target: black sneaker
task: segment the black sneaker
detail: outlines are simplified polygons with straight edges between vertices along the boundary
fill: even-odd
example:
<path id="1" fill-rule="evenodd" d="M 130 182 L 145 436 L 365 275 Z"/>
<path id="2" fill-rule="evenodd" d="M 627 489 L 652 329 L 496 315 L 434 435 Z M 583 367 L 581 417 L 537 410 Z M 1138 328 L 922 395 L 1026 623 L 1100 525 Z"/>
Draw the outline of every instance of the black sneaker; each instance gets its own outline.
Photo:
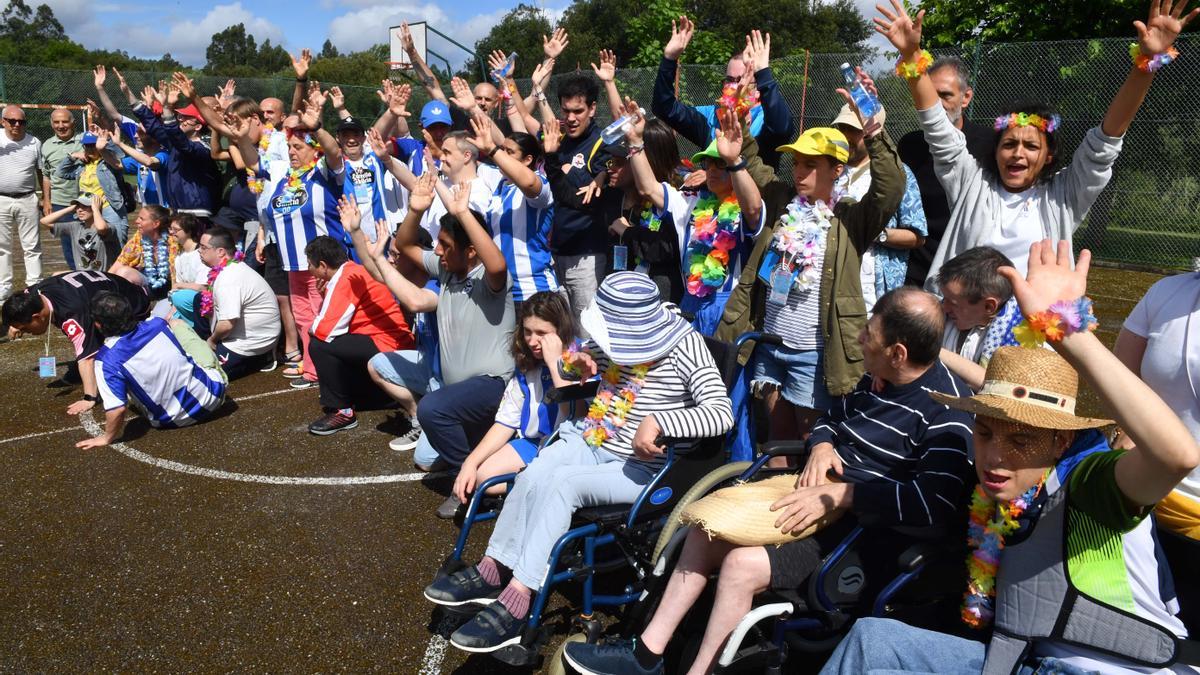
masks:
<path id="1" fill-rule="evenodd" d="M 635 655 L 634 640 L 610 640 L 604 644 L 592 644 L 581 642 L 568 643 L 563 649 L 563 659 L 566 665 L 583 675 L 661 675 L 663 671 L 663 663 L 660 657 L 653 668 L 647 669 L 640 665 Z"/>
<path id="2" fill-rule="evenodd" d="M 515 619 L 501 602 L 494 602 L 483 609 L 473 618 L 452 634 L 450 642 L 455 648 L 472 653 L 484 653 L 493 652 L 508 646 L 520 643 L 527 621 Z"/>
<path id="3" fill-rule="evenodd" d="M 330 435 L 339 431 L 352 429 L 358 426 L 358 421 L 355 414 L 346 415 L 336 410 L 324 415 L 309 425 L 308 429 L 312 434 L 319 435 Z"/>
<path id="4" fill-rule="evenodd" d="M 454 607 L 471 604 L 487 605 L 496 601 L 503 587 L 502 585 L 491 585 L 481 576 L 474 565 L 436 580 L 424 589 L 424 597 L 435 604 Z"/>

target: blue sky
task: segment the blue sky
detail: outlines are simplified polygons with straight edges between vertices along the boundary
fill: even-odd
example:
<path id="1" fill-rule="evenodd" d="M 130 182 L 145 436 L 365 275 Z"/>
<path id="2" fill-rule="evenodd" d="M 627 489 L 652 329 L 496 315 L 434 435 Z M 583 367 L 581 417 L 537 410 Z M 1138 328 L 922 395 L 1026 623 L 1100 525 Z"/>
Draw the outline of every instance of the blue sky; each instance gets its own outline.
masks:
<path id="1" fill-rule="evenodd" d="M 167 52 L 186 64 L 200 67 L 204 62 L 204 53 L 212 34 L 240 22 L 261 42 L 266 38 L 293 51 L 306 46 L 318 50 L 327 37 L 342 51 L 356 51 L 388 40 L 388 27 L 402 21 L 424 21 L 469 47 L 488 32 L 510 8 L 516 5 L 516 0 L 460 0 L 456 2 L 435 2 L 431 0 L 299 0 L 235 0 L 216 3 L 185 3 L 175 0 L 29 0 L 32 6 L 46 2 L 54 11 L 72 39 L 90 48 L 122 49 L 136 56 L 157 57 Z M 541 0 L 552 21 L 559 16 L 569 0 Z M 431 40 L 431 46 L 449 57 L 454 50 L 438 48 Z"/>

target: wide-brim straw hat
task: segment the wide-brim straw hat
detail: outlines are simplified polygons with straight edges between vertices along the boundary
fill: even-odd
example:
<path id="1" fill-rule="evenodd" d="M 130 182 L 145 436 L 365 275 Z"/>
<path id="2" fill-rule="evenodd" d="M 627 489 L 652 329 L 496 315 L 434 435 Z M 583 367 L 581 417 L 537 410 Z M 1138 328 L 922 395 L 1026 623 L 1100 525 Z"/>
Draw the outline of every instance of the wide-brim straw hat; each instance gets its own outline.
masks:
<path id="1" fill-rule="evenodd" d="M 656 361 L 664 357 L 693 329 L 682 317 L 666 308 L 661 299 L 657 285 L 645 274 L 632 271 L 620 271 L 608 275 L 601 284 L 592 303 L 581 312 L 580 323 L 595 343 L 618 365 L 629 366 Z"/>
<path id="2" fill-rule="evenodd" d="M 777 475 L 758 481 L 742 483 L 716 491 L 685 507 L 680 519 L 684 524 L 700 527 L 710 536 L 741 546 L 780 545 L 807 537 L 842 516 L 841 510 L 828 514 L 795 535 L 781 531 L 775 524 L 783 511 L 771 511 L 770 506 L 794 490 L 799 475 L 790 473 Z"/>
<path id="3" fill-rule="evenodd" d="M 1049 349 L 1014 347 L 998 348 L 988 363 L 983 389 L 971 397 L 957 397 L 937 392 L 929 392 L 935 400 L 951 407 L 978 415 L 1046 429 L 1077 430 L 1101 427 L 1114 424 L 1112 420 L 1077 416 L 1075 412 L 1078 393 L 1078 374 L 1062 357 Z"/>

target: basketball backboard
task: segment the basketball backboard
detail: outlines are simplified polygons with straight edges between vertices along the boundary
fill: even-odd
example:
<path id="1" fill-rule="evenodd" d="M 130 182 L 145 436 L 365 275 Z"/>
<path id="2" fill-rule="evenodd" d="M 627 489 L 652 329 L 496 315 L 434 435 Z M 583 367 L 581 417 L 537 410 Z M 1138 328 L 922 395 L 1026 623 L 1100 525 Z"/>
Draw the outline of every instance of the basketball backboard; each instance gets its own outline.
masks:
<path id="1" fill-rule="evenodd" d="M 390 59 L 389 64 L 392 69 L 412 69 L 412 64 L 410 58 L 403 48 L 400 36 L 400 25 L 389 28 L 390 40 Z M 414 46 L 420 58 L 428 63 L 427 46 L 427 26 L 425 22 L 416 22 L 409 24 Z"/>

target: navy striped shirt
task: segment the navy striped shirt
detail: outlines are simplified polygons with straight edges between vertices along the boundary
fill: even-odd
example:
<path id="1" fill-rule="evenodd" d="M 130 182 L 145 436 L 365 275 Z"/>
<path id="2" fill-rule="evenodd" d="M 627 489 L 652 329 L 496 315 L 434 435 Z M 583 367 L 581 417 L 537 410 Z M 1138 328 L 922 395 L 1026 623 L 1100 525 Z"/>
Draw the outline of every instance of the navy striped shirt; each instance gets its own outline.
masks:
<path id="1" fill-rule="evenodd" d="M 823 442 L 831 442 L 843 464 L 842 481 L 854 484 L 853 511 L 861 524 L 926 526 L 951 522 L 965 509 L 967 490 L 974 486 L 973 453 L 973 415 L 936 402 L 928 393 L 940 392 L 957 396 L 971 396 L 970 388 L 938 361 L 916 380 L 901 386 L 887 384 L 881 393 L 872 392 L 870 373 L 815 426 L 809 440 L 809 448 Z"/>

